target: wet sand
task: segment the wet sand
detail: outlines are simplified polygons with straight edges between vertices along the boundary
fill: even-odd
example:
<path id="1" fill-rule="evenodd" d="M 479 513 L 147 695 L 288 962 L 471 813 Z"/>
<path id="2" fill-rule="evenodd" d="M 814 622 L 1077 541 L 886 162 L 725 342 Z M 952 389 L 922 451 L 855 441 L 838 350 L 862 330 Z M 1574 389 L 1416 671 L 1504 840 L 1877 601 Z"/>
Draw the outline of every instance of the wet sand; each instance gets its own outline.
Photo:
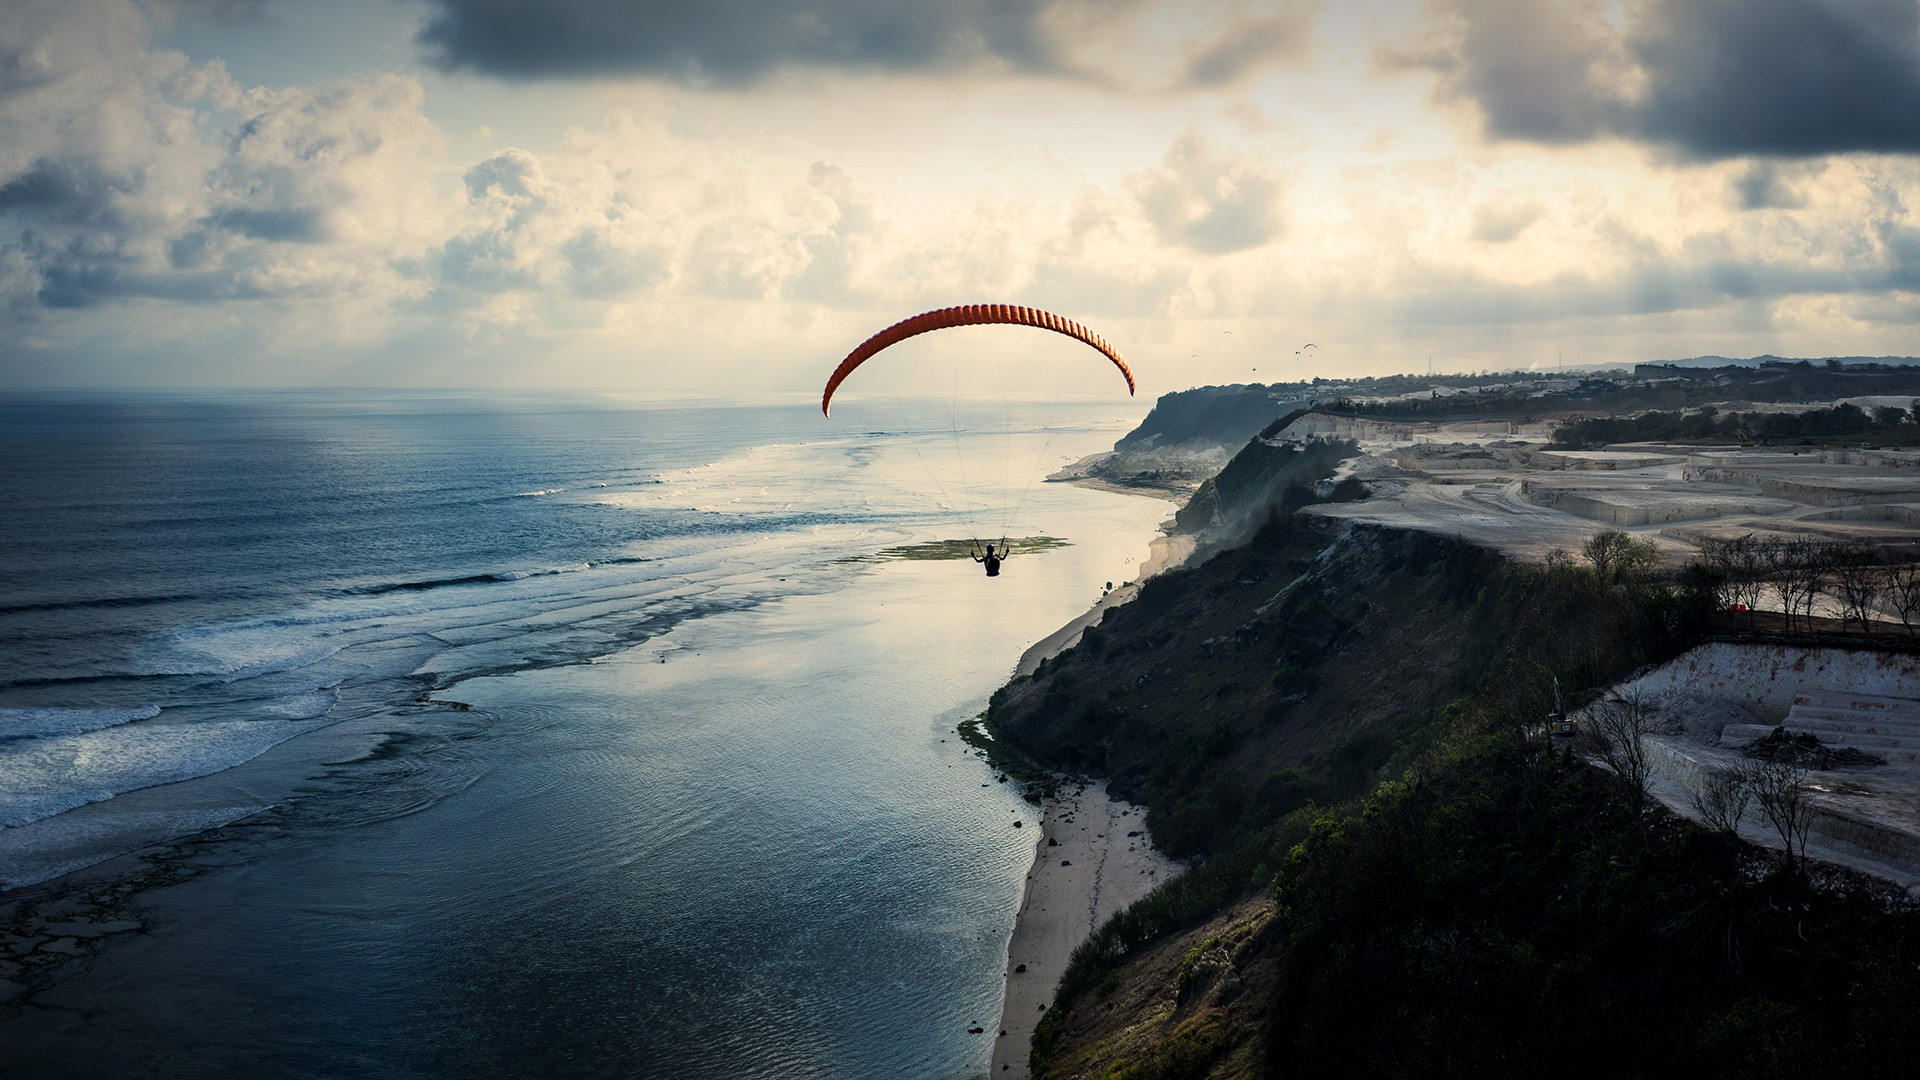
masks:
<path id="1" fill-rule="evenodd" d="M 1034 863 L 1009 945 L 1006 994 L 989 1075 L 995 1078 L 1026 1078 L 1033 1030 L 1052 999 L 1074 949 L 1100 925 L 1183 868 L 1154 851 L 1146 834 L 1142 809 L 1110 797 L 1103 781 L 1070 788 L 1046 804 L 1036 844 Z"/>

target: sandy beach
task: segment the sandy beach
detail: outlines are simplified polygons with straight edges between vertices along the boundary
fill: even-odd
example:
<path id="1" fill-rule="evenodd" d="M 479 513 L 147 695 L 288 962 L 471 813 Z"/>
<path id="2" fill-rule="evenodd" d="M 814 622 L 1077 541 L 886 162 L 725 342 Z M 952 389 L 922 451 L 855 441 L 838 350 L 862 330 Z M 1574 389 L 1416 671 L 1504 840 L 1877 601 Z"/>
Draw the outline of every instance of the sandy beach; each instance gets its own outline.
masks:
<path id="1" fill-rule="evenodd" d="M 992 1077 L 1027 1078 L 1030 1046 L 1034 1027 L 1049 1005 L 1074 949 L 1105 921 L 1183 868 L 1154 850 L 1146 833 L 1143 809 L 1110 797 L 1103 781 L 1063 789 L 1061 796 L 1047 802 L 1036 842 L 1034 863 L 1009 945 L 1005 1001 L 991 1066 Z"/>
<path id="2" fill-rule="evenodd" d="M 1098 926 L 1184 867 L 1158 854 L 1147 837 L 1143 808 L 1109 797 L 1104 780 L 1066 787 L 1044 806 L 1033 865 L 1009 944 L 1005 1001 L 991 1066 L 992 1077 L 1027 1078 L 1032 1033 L 1052 999 L 1072 953 Z M 1149 556 L 1134 579 L 1110 591 L 1087 611 L 1027 649 L 1016 669 L 1017 676 L 1031 675 L 1041 662 L 1071 647 L 1087 627 L 1098 623 L 1108 609 L 1133 600 L 1144 581 L 1185 561 L 1195 548 L 1192 538 L 1163 534 L 1152 540 Z M 1169 493 L 1117 485 L 1082 475 L 1055 475 L 1059 481 L 1149 497 L 1171 498 Z"/>

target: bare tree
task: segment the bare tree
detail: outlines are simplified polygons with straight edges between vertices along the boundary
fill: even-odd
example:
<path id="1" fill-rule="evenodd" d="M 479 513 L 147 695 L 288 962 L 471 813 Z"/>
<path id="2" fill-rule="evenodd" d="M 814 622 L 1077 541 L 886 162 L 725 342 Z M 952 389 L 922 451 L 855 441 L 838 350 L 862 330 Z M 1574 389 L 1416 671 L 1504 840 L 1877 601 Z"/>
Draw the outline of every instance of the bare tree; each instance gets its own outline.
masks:
<path id="1" fill-rule="evenodd" d="M 1739 769 L 1728 771 L 1706 770 L 1690 795 L 1690 804 L 1710 826 L 1729 835 L 1737 834 L 1738 827 L 1752 798 L 1752 794 Z"/>
<path id="2" fill-rule="evenodd" d="M 1863 634 L 1871 634 L 1872 614 L 1875 602 L 1887 587 L 1886 570 L 1880 564 L 1878 549 L 1868 544 L 1857 543 L 1840 546 L 1836 552 L 1837 557 L 1832 574 L 1833 594 L 1840 604 L 1843 627 L 1850 621 L 1858 621 Z"/>
<path id="3" fill-rule="evenodd" d="M 1807 539 L 1778 540 L 1762 547 L 1761 560 L 1767 584 L 1779 599 L 1787 630 L 1791 629 L 1797 615 L 1810 623 L 1814 606 L 1836 561 L 1830 545 Z"/>
<path id="4" fill-rule="evenodd" d="M 1765 581 L 1761 563 L 1760 545 L 1752 532 L 1738 537 L 1703 540 L 1700 545 L 1699 561 L 1707 570 L 1713 582 L 1717 601 L 1731 610 L 1747 610 L 1750 622 L 1763 592 Z"/>
<path id="5" fill-rule="evenodd" d="M 1765 587 L 1764 558 L 1760 545 L 1754 534 L 1749 533 L 1731 542 L 1728 548 L 1728 567 L 1731 601 L 1745 606 L 1750 627 Z"/>
<path id="6" fill-rule="evenodd" d="M 1790 863 L 1803 859 L 1810 825 L 1810 811 L 1804 786 L 1807 767 L 1786 755 L 1771 760 L 1753 761 L 1736 770 L 1762 811 L 1780 835 Z"/>
<path id="7" fill-rule="evenodd" d="M 1837 573 L 1848 557 L 1849 545 L 1836 541 L 1809 540 L 1804 542 L 1805 551 L 1800 563 L 1802 576 L 1802 591 L 1806 624 L 1810 630 L 1817 601 L 1824 596 L 1838 600 Z"/>
<path id="8" fill-rule="evenodd" d="M 1645 801 L 1651 769 L 1651 760 L 1646 737 L 1652 730 L 1652 710 L 1644 699 L 1636 694 L 1629 693 L 1594 704 L 1589 710 L 1589 721 L 1596 739 L 1601 760 L 1627 784 L 1631 793 L 1633 807 L 1637 812 Z"/>
<path id="9" fill-rule="evenodd" d="M 1910 637 L 1920 637 L 1920 627 L 1916 627 L 1916 620 L 1920 620 L 1920 563 L 1909 562 L 1890 567 L 1887 573 L 1885 593 L 1891 606 L 1906 628 Z"/>
<path id="10" fill-rule="evenodd" d="M 1779 599 L 1787 630 L 1791 629 L 1798 606 L 1802 579 L 1799 563 L 1804 545 L 1794 541 L 1781 540 L 1765 545 L 1760 551 L 1766 583 Z"/>
<path id="11" fill-rule="evenodd" d="M 1704 574 L 1712 589 L 1713 600 L 1718 607 L 1729 608 L 1734 604 L 1731 575 L 1725 548 L 1726 542 L 1708 538 L 1699 541 L 1694 563 Z"/>

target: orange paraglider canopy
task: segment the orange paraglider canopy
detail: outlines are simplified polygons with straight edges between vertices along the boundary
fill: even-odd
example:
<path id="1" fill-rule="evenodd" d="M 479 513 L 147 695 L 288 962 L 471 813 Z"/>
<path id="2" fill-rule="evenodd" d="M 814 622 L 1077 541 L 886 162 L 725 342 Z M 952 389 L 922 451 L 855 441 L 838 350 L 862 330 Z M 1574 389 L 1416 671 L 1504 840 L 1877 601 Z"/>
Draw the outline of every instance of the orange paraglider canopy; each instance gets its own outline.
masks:
<path id="1" fill-rule="evenodd" d="M 923 313 L 897 323 L 872 336 L 847 355 L 830 376 L 822 396 L 823 415 L 829 415 L 831 398 L 838 387 L 860 365 L 891 345 L 924 333 L 957 326 L 981 324 L 1008 324 L 1029 326 L 1053 331 L 1080 341 L 1105 355 L 1126 379 L 1130 396 L 1135 392 L 1135 380 L 1126 362 L 1110 344 L 1077 322 L 1035 308 L 1002 304 L 978 304 L 943 308 Z"/>

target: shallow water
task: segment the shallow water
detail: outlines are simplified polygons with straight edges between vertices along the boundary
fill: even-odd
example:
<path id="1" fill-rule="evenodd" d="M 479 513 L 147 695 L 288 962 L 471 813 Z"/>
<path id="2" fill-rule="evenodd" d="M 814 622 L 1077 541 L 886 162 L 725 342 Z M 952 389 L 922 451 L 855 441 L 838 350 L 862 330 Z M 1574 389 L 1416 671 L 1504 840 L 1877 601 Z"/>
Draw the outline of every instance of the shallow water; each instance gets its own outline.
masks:
<path id="1" fill-rule="evenodd" d="M 375 1075 L 951 1076 L 983 1069 L 997 1016 L 1004 948 L 1030 848 L 1012 822 L 1034 817 L 958 740 L 953 726 L 978 711 L 1027 645 L 1086 608 L 1105 582 L 1130 576 L 1166 504 L 1057 485 L 1000 489 L 961 506 L 964 486 L 929 448 L 976 445 L 952 427 L 827 433 L 797 402 L 747 413 L 711 406 L 541 402 L 541 423 L 496 400 L 453 409 L 508 415 L 450 451 L 439 402 L 393 411 L 331 400 L 272 404 L 327 455 L 356 452 L 374 477 L 420 472 L 420 454 L 489 459 L 472 472 L 442 461 L 432 492 L 343 499 L 461 523 L 394 566 L 385 547 L 357 549 L 368 529 L 327 525 L 297 572 L 249 575 L 175 556 L 177 537 L 127 561 L 154 568 L 71 593 L 72 602 L 201 591 L 200 598 L 129 605 L 143 615 L 88 635 L 56 589 L 9 577 L 0 630 L 20 640 L 51 618 L 76 646 L 36 663 L 10 655 L 0 760 L 16 817 L 45 810 L 63 793 L 58 746 L 90 738 L 111 798 L 0 831 L 0 867 L 50 868 L 189 820 L 236 822 L 184 850 L 201 875 L 138 900 L 148 931 L 121 939 L 0 1028 L 0 1062 L 49 1073 Z M 884 547 L 966 535 L 997 515 L 1012 533 L 1065 536 L 1072 546 L 1013 559 L 993 583 L 969 563 L 865 560 Z M 999 426 L 995 444 L 1053 464 L 1111 445 L 1133 417 L 1033 406 L 1045 423 Z M 215 501 L 217 528 L 247 531 L 212 482 L 181 497 Z M 164 767 L 206 773 L 188 783 L 146 786 Z M 124 749 L 142 727 L 189 729 Z M 57 683 L 26 672 L 60 665 L 83 674 Z M 501 429 L 539 432 L 524 445 L 499 443 Z M 251 459 L 238 435 L 228 465 Z"/>

